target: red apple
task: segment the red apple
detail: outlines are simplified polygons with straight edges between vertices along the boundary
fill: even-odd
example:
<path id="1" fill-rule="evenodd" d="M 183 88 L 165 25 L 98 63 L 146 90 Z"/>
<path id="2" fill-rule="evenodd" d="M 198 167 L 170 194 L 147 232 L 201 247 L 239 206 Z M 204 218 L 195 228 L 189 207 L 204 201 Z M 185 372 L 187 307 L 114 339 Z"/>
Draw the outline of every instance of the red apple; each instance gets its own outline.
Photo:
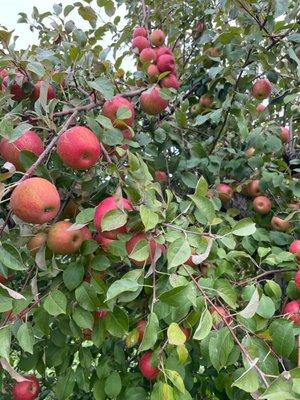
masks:
<path id="1" fill-rule="evenodd" d="M 141 51 L 139 59 L 143 64 L 146 63 L 155 62 L 157 57 L 156 52 L 151 48 L 146 48 Z"/>
<path id="2" fill-rule="evenodd" d="M 12 275 L 11 275 L 7 277 L 3 276 L 5 275 L 0 274 L 0 283 L 3 284 L 7 283 L 8 282 L 12 279 Z"/>
<path id="3" fill-rule="evenodd" d="M 160 72 L 168 72 L 166 71 L 174 72 L 176 68 L 175 61 L 173 56 L 168 54 L 164 54 L 159 57 L 158 58 L 157 62 L 157 66 Z"/>
<path id="4" fill-rule="evenodd" d="M 115 240 L 107 238 L 103 236 L 104 235 L 98 233 L 95 238 L 95 239 L 100 245 L 103 251 L 108 252 L 109 250 L 109 245 Z"/>
<path id="5" fill-rule="evenodd" d="M 209 311 L 211 314 L 213 318 L 213 322 L 217 324 L 225 320 L 227 323 L 227 324 L 231 324 L 233 320 L 229 312 L 225 308 L 221 306 L 217 306 L 215 307 L 211 306 L 210 308 L 209 306 Z"/>
<path id="6" fill-rule="evenodd" d="M 72 225 L 72 223 L 68 221 L 59 221 L 51 226 L 48 233 L 47 240 L 47 245 L 55 254 L 59 254 L 64 255 L 73 253 L 79 250 L 83 240 L 82 234 L 80 229 L 72 230 L 68 230 Z"/>
<path id="7" fill-rule="evenodd" d="M 43 142 L 38 135 L 34 132 L 29 130 L 24 132 L 21 136 L 14 141 L 10 143 L 7 139 L 2 139 L 0 142 L 0 154 L 4 160 L 8 161 L 13 164 L 17 170 L 23 170 L 20 160 L 20 155 L 21 151 L 26 150 L 31 152 L 38 156 L 44 151 L 44 146 Z"/>
<path id="8" fill-rule="evenodd" d="M 158 29 L 156 29 L 151 33 L 150 38 L 151 44 L 156 47 L 162 46 L 164 44 L 165 38 L 165 34 L 162 30 Z"/>
<path id="9" fill-rule="evenodd" d="M 92 234 L 88 227 L 86 226 L 85 226 L 80 229 L 82 237 L 82 241 L 88 240 L 92 240 Z"/>
<path id="10" fill-rule="evenodd" d="M 290 226 L 290 222 L 286 220 L 279 218 L 281 217 L 273 216 L 271 220 L 271 227 L 276 230 L 281 231 L 285 231 L 289 230 Z"/>
<path id="11" fill-rule="evenodd" d="M 34 86 L 33 97 L 35 101 L 39 99 L 40 95 L 41 87 L 43 83 L 43 81 L 38 81 Z M 55 98 L 56 97 L 56 93 L 52 85 L 50 84 L 48 85 L 47 94 L 47 99 L 48 101 Z"/>
<path id="12" fill-rule="evenodd" d="M 95 312 L 94 315 L 94 320 L 101 319 L 105 319 L 108 314 L 108 311 L 106 310 L 99 310 Z"/>
<path id="13" fill-rule="evenodd" d="M 63 162 L 68 166 L 75 170 L 85 170 L 90 168 L 96 164 L 101 154 L 101 149 L 99 141 L 93 131 L 83 126 L 76 126 L 66 130 L 60 137 L 57 146 L 57 153 Z"/>
<path id="14" fill-rule="evenodd" d="M 35 256 L 39 250 L 39 249 L 45 245 L 47 238 L 47 234 L 44 232 L 39 232 L 28 241 L 27 246 L 28 250 L 30 251 L 31 255 Z"/>
<path id="15" fill-rule="evenodd" d="M 172 52 L 171 48 L 167 47 L 157 47 L 159 48 L 155 48 L 156 54 L 157 54 L 157 58 L 165 54 L 167 54 L 173 56 L 173 52 Z"/>
<path id="16" fill-rule="evenodd" d="M 144 320 L 139 320 L 136 325 L 136 328 L 139 334 L 139 341 L 141 342 L 143 340 L 144 334 L 146 328 L 147 322 Z"/>
<path id="17" fill-rule="evenodd" d="M 261 103 L 257 105 L 256 108 L 257 112 L 261 113 L 264 112 L 265 108 L 267 107 Z"/>
<path id="18" fill-rule="evenodd" d="M 295 283 L 298 290 L 300 290 L 300 270 L 296 272 L 295 277 Z"/>
<path id="19" fill-rule="evenodd" d="M 218 184 L 216 188 L 217 191 L 221 202 L 227 202 L 231 200 L 234 194 L 233 190 L 230 185 L 226 184 Z"/>
<path id="20" fill-rule="evenodd" d="M 20 101 L 24 99 L 26 95 L 24 92 L 22 87 L 24 82 L 27 80 L 22 73 L 17 73 L 12 83 L 10 84 L 9 79 L 8 75 L 4 77 L 2 83 L 2 90 L 6 90 L 8 87 L 10 85 L 10 92 L 12 95 L 12 99 L 16 101 Z"/>
<path id="21" fill-rule="evenodd" d="M 140 53 L 143 49 L 148 48 L 149 48 L 150 44 L 148 39 L 146 37 L 142 36 L 136 36 L 132 41 L 132 46 L 134 50 Z"/>
<path id="22" fill-rule="evenodd" d="M 286 318 L 292 321 L 297 325 L 300 325 L 300 301 L 298 300 L 294 300 L 289 302 L 285 305 L 283 312 Z"/>
<path id="23" fill-rule="evenodd" d="M 163 88 L 173 88 L 177 90 L 179 89 L 180 85 L 180 83 L 175 75 L 171 74 L 161 80 L 160 83 Z"/>
<path id="24" fill-rule="evenodd" d="M 168 177 L 165 171 L 163 171 L 157 170 L 159 171 L 155 171 L 155 181 L 158 182 L 164 183 L 168 182 Z"/>
<path id="25" fill-rule="evenodd" d="M 156 65 L 152 64 L 148 66 L 147 72 L 151 83 L 157 80 L 160 73 L 158 67 Z"/>
<path id="26" fill-rule="evenodd" d="M 153 359 L 152 361 L 153 356 L 153 352 L 152 351 L 148 351 L 142 355 L 139 361 L 139 368 L 141 372 L 142 375 L 146 378 L 150 380 L 154 380 L 158 375 L 160 371 L 159 370 L 154 364 Z"/>
<path id="27" fill-rule="evenodd" d="M 259 187 L 260 184 L 260 180 L 255 179 L 257 180 L 252 180 L 249 182 L 244 186 L 244 190 L 245 194 L 246 194 L 252 197 L 257 197 L 262 195 L 262 194 Z"/>
<path id="28" fill-rule="evenodd" d="M 272 207 L 271 201 L 266 197 L 264 196 L 257 196 L 253 201 L 253 207 L 256 212 L 260 214 L 268 214 Z"/>
<path id="29" fill-rule="evenodd" d="M 162 253 L 165 251 L 165 246 L 156 242 L 154 239 L 150 239 L 143 233 L 138 233 L 133 236 L 126 244 L 126 249 L 129 257 L 133 265 L 140 267 L 151 264 L 152 261 L 155 255 L 156 249 L 159 247 Z M 148 241 L 148 245 L 149 255 L 147 259 L 147 260 L 142 261 L 138 261 L 131 259 L 130 255 L 134 252 L 135 249 L 138 244 L 138 243 L 143 240 Z"/>
<path id="30" fill-rule="evenodd" d="M 255 98 L 259 100 L 261 100 L 265 99 L 270 96 L 270 95 L 272 91 L 272 86 L 269 80 L 267 79 L 258 79 L 254 84 L 252 88 L 252 93 Z"/>
<path id="31" fill-rule="evenodd" d="M 200 97 L 199 104 L 204 107 L 210 108 L 212 106 L 213 102 L 213 98 L 212 96 L 208 94 L 205 94 Z"/>
<path id="32" fill-rule="evenodd" d="M 127 229 L 126 224 L 116 229 L 110 231 L 106 231 L 102 232 L 101 227 L 102 220 L 105 215 L 110 211 L 119 209 L 123 209 L 125 211 L 131 211 L 132 209 L 131 203 L 127 199 L 123 198 L 117 203 L 116 198 L 112 196 L 102 200 L 96 208 L 94 216 L 94 225 L 98 232 L 101 232 L 102 236 L 109 239 L 116 239 L 119 234 L 126 233 Z"/>
<path id="33" fill-rule="evenodd" d="M 23 378 L 29 379 L 24 381 L 19 382 L 15 382 L 12 389 L 12 395 L 14 400 L 33 400 L 37 398 L 40 392 L 40 385 L 38 380 L 35 375 L 27 375 Z"/>
<path id="34" fill-rule="evenodd" d="M 135 38 L 139 36 L 147 38 L 148 32 L 146 28 L 142 27 L 136 27 L 133 32 L 133 38 Z"/>
<path id="35" fill-rule="evenodd" d="M 111 121 L 116 128 L 121 129 L 127 129 L 128 126 L 132 126 L 134 121 L 135 115 L 134 107 L 132 103 L 126 99 L 118 95 L 114 96 L 111 100 L 107 100 L 104 104 L 102 110 L 103 115 L 111 120 Z M 120 108 L 126 108 L 130 111 L 131 115 L 130 117 L 124 120 L 118 120 L 117 117 L 117 112 Z"/>
<path id="36" fill-rule="evenodd" d="M 19 184 L 14 190 L 11 196 L 10 205 L 13 213 L 22 220 L 29 223 L 42 224 L 51 220 L 57 215 L 60 207 L 60 199 L 59 194 L 56 188 L 52 183 L 45 179 L 37 177 L 27 179 Z"/>
<path id="37" fill-rule="evenodd" d="M 279 127 L 281 131 L 280 134 L 280 138 L 283 143 L 285 143 L 289 142 L 290 138 L 290 132 L 288 128 L 286 127 L 281 126 Z"/>
<path id="38" fill-rule="evenodd" d="M 142 93 L 140 97 L 140 101 L 141 107 L 143 111 L 150 115 L 154 115 L 159 114 L 168 107 L 168 102 L 161 97 L 160 94 L 160 90 L 158 87 L 154 87 Z"/>
<path id="39" fill-rule="evenodd" d="M 245 154 L 247 158 L 251 158 L 254 154 L 255 152 L 255 148 L 252 147 L 248 148 L 245 152 Z"/>
<path id="40" fill-rule="evenodd" d="M 289 248 L 289 252 L 291 252 L 291 253 L 296 255 L 296 260 L 300 262 L 300 240 L 294 240 L 291 244 Z"/>
<path id="41" fill-rule="evenodd" d="M 8 76 L 7 70 L 4 69 L 0 69 L 0 78 L 2 78 L 2 79 L 6 77 L 7 76 Z"/>

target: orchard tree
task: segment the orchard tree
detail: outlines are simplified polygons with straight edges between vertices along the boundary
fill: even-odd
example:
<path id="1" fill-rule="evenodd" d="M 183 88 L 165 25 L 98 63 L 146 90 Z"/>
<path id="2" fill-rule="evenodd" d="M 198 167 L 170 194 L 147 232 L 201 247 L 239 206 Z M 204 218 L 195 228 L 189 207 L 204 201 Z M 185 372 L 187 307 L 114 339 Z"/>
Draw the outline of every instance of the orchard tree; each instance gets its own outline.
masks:
<path id="1" fill-rule="evenodd" d="M 298 0 L 154 0 L 96 0 L 83 0 L 64 6 L 56 4 L 52 12 L 40 13 L 35 7 L 31 16 L 21 13 L 19 22 L 38 32 L 39 44 L 22 51 L 16 50 L 14 33 L 1 27 L 0 160 L 0 314 L 1 400 L 108 399 L 137 400 L 246 399 L 284 400 L 300 398 L 300 217 L 300 171 L 299 128 L 300 37 Z M 71 19 L 77 13 L 85 23 L 77 26 Z"/>

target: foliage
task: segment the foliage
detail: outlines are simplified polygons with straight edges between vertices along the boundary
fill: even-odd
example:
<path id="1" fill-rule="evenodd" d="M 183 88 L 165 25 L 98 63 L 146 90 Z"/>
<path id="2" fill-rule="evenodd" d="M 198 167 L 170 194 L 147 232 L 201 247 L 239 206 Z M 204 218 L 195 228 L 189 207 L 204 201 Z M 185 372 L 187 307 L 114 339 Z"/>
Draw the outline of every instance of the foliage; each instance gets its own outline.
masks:
<path id="1" fill-rule="evenodd" d="M 22 85 L 27 98 L 19 102 L 13 100 L 6 89 L 0 93 L 0 135 L 12 141 L 29 129 L 35 130 L 47 145 L 68 126 L 82 124 L 93 130 L 102 144 L 102 157 L 95 167 L 83 172 L 73 170 L 65 166 L 52 147 L 40 163 L 32 153 L 21 152 L 22 166 L 33 174 L 51 180 L 59 190 L 62 201 L 61 218 L 67 218 L 80 227 L 87 225 L 94 235 L 76 254 L 56 256 L 43 246 L 34 256 L 25 245 L 40 230 L 46 231 L 53 221 L 43 226 L 26 224 L 9 212 L 9 197 L 18 180 L 27 178 L 2 159 L 0 174 L 1 220 L 0 274 L 11 280 L 0 287 L 1 305 L 0 356 L 22 375 L 34 371 L 42 383 L 40 399 L 120 399 L 129 400 L 250 399 L 297 399 L 300 395 L 300 371 L 297 363 L 299 326 L 281 316 L 286 299 L 300 299 L 293 277 L 299 266 L 288 249 L 291 242 L 300 237 L 299 212 L 288 205 L 299 204 L 299 128 L 300 34 L 298 1 L 280 0 L 203 0 L 146 0 L 143 13 L 143 1 L 101 0 L 94 7 L 91 0 L 83 0 L 66 6 L 55 5 L 53 11 L 41 14 L 35 7 L 31 16 L 20 12 L 20 22 L 39 32 L 39 45 L 24 51 L 16 51 L 14 33 L 0 29 L 1 52 L 0 67 L 7 69 L 11 81 L 18 70 L 29 80 Z M 164 89 L 162 95 L 170 101 L 168 109 L 158 116 L 147 116 L 139 107 L 139 96 L 150 84 L 144 69 L 123 67 L 133 55 L 129 45 L 134 27 L 144 24 L 151 30 L 158 27 L 166 31 L 168 45 L 173 48 L 181 84 L 179 91 Z M 104 252 L 95 239 L 94 210 L 101 200 L 112 195 L 127 197 L 134 206 L 128 215 L 131 231 L 143 230 L 167 249 L 148 265 L 138 269 L 132 261 L 145 261 L 150 254 L 143 240 L 129 260 L 125 244 L 133 234 L 124 232 Z M 101 112 L 103 102 L 118 93 L 126 93 L 135 105 L 136 115 L 132 139 L 126 139 Z M 272 211 L 262 216 L 253 211 L 251 198 L 243 193 L 243 187 L 251 179 L 260 179 L 260 189 L 272 202 Z M 250 94 L 254 79 L 265 76 L 272 84 L 272 94 L 263 113 L 256 112 L 258 101 Z M 161 373 L 152 383 L 141 376 L 138 366 L 140 354 L 153 349 Z M 215 191 L 219 183 L 229 183 L 236 191 L 232 200 L 222 203 Z M 1 399 L 10 399 L 12 381 L 8 372 L 1 369 Z M 286 233 L 269 227 L 272 216 L 281 216 L 292 225 Z M 103 224 L 117 228 L 122 224 L 123 212 L 108 215 Z M 282 144 L 279 126 L 288 125 L 295 138 Z M 135 324 L 140 320 L 148 321 L 144 337 L 139 344 Z M 91 27 L 85 31 L 75 25 L 71 18 L 77 12 Z M 212 107 L 198 107 L 199 98 L 207 93 L 214 97 Z M 33 82 L 46 81 L 37 100 L 32 99 Z M 77 204 L 78 215 L 63 213 L 71 200 Z M 47 86 L 51 82 L 58 96 L 47 103 Z M 167 173 L 168 182 L 158 182 L 153 178 L 158 170 Z M 126 8 L 125 25 L 116 11 L 120 5 Z M 94 319 L 96 310 L 108 310 L 106 318 Z M 192 255 L 200 256 L 199 265 L 186 264 Z M 130 118 L 124 109 L 119 109 L 118 119 Z M 189 328 L 191 333 L 188 340 L 179 327 Z M 215 307 L 225 307 L 228 316 L 220 315 Z M 206 24 L 203 32 L 196 32 L 198 22 Z M 249 147 L 256 150 L 251 158 L 244 154 Z M 107 48 L 103 43 L 107 35 L 113 39 Z M 103 23 L 103 14 L 111 18 Z M 108 60 L 109 51 L 115 58 Z"/>

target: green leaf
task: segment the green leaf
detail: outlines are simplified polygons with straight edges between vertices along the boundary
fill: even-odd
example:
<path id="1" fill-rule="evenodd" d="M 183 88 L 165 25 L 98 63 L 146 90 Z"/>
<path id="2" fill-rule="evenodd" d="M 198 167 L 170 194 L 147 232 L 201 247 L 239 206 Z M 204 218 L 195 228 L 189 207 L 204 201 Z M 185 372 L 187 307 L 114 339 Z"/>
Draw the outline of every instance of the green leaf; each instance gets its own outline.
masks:
<path id="1" fill-rule="evenodd" d="M 298 397 L 293 396 L 291 392 L 292 390 L 292 381 L 280 376 L 281 377 L 279 377 L 273 381 L 263 394 L 259 397 L 259 400 L 284 400 L 282 399 L 291 400 L 296 400 Z"/>
<path id="2" fill-rule="evenodd" d="M 63 272 L 63 279 L 64 283 L 68 290 L 72 291 L 73 290 L 80 285 L 83 279 L 85 272 L 84 266 L 79 263 L 72 263 L 67 266 L 67 267 Z"/>
<path id="3" fill-rule="evenodd" d="M 222 279 L 218 279 L 213 287 L 217 290 L 218 294 L 231 308 L 236 309 L 237 305 L 236 300 L 237 302 L 237 295 L 233 287 L 230 283 L 229 281 Z"/>
<path id="4" fill-rule="evenodd" d="M 107 292 L 106 297 L 106 302 L 113 299 L 123 293 L 130 292 L 134 292 L 138 290 L 139 289 L 139 285 L 138 284 L 135 280 L 131 279 L 121 279 L 112 283 Z"/>
<path id="5" fill-rule="evenodd" d="M 45 73 L 45 69 L 43 65 L 44 64 L 42 64 L 38 62 L 30 62 L 27 66 L 27 70 L 28 70 L 34 73 L 40 77 L 43 77 Z"/>
<path id="6" fill-rule="evenodd" d="M 100 125 L 101 125 L 106 129 L 113 129 L 113 125 L 110 119 L 102 115 L 98 115 L 96 119 L 96 121 L 98 121 Z"/>
<path id="7" fill-rule="evenodd" d="M 194 196 L 197 198 L 201 196 L 206 196 L 208 190 L 208 186 L 209 187 L 207 182 L 203 176 L 202 175 L 198 181 L 195 191 Z"/>
<path id="8" fill-rule="evenodd" d="M 191 255 L 191 249 L 187 239 L 182 237 L 177 239 L 169 245 L 167 251 L 168 269 L 170 269 L 178 266 L 183 264 L 188 260 Z"/>
<path id="9" fill-rule="evenodd" d="M 94 383 L 92 391 L 93 391 L 93 395 L 95 400 L 105 400 L 106 398 L 106 396 L 104 388 L 104 380 L 96 380 L 96 382 Z"/>
<path id="10" fill-rule="evenodd" d="M 179 345 L 183 345 L 186 341 L 186 337 L 184 333 L 181 329 L 178 324 L 173 322 L 173 323 L 170 324 L 167 330 L 167 335 L 169 343 L 169 344 L 178 346 Z"/>
<path id="11" fill-rule="evenodd" d="M 58 400 L 66 400 L 70 398 L 70 397 L 73 393 L 75 382 L 75 376 L 74 372 L 72 368 L 68 368 L 65 374 L 59 376 L 57 382 L 54 386 L 53 390 L 56 395 Z"/>
<path id="12" fill-rule="evenodd" d="M 293 330 L 293 322 L 289 321 L 285 319 L 277 319 L 271 323 L 269 330 L 272 340 L 272 344 L 274 349 L 278 355 L 288 359 L 293 350 L 295 345 L 295 342 Z"/>
<path id="13" fill-rule="evenodd" d="M 60 291 L 58 290 L 53 290 L 55 291 L 49 293 L 44 302 L 43 306 L 46 311 L 51 315 L 53 316 L 57 316 L 61 314 L 66 314 L 66 310 L 67 302 L 66 296 Z"/>
<path id="14" fill-rule="evenodd" d="M 95 212 L 95 208 L 89 208 L 82 210 L 76 217 L 76 221 L 75 219 L 76 224 L 86 224 L 89 222 L 93 220 Z"/>
<path id="15" fill-rule="evenodd" d="M 2 357 L 9 361 L 10 354 L 11 338 L 11 324 L 0 329 L 0 357 Z"/>
<path id="16" fill-rule="evenodd" d="M 257 289 L 256 288 L 249 302 L 245 308 L 241 311 L 238 314 L 242 316 L 243 318 L 248 319 L 253 317 L 257 311 L 259 304 L 259 294 Z"/>
<path id="17" fill-rule="evenodd" d="M 82 307 L 77 306 L 74 311 L 72 315 L 72 317 L 75 322 L 80 328 L 85 329 L 92 329 L 94 321 L 92 313 L 81 308 Z"/>
<path id="18" fill-rule="evenodd" d="M 127 214 L 121 210 L 117 209 L 110 211 L 106 213 L 102 219 L 101 224 L 101 229 L 104 233 L 104 231 L 109 231 L 117 229 L 125 225 L 127 221 Z"/>
<path id="19" fill-rule="evenodd" d="M 181 393 L 185 393 L 186 390 L 185 387 L 183 380 L 181 376 L 178 372 L 173 370 L 165 369 L 164 371 L 167 377 L 172 383 Z"/>
<path id="20" fill-rule="evenodd" d="M 141 262 L 147 260 L 149 256 L 149 244 L 147 240 L 143 239 L 136 244 L 132 252 L 129 254 L 130 258 L 131 259 Z"/>
<path id="21" fill-rule="evenodd" d="M 139 348 L 139 352 L 142 352 L 150 349 L 153 348 L 156 343 L 158 337 L 159 329 L 159 322 L 157 317 L 155 313 L 152 312 L 148 317 L 147 325 L 146 326 L 142 341 Z"/>
<path id="22" fill-rule="evenodd" d="M 215 369 L 219 371 L 227 365 L 228 358 L 234 346 L 234 343 L 231 336 L 230 331 L 226 328 L 222 328 L 216 332 L 211 338 L 209 342 L 209 356 L 212 363 Z"/>
<path id="23" fill-rule="evenodd" d="M 158 215 L 154 212 L 150 210 L 147 206 L 143 205 L 140 206 L 140 211 L 141 219 L 146 231 L 153 229 L 157 224 L 159 219 Z"/>
<path id="24" fill-rule="evenodd" d="M 98 304 L 97 295 L 95 291 L 87 282 L 83 282 L 75 291 L 75 297 L 79 305 L 84 309 L 88 311 L 95 311 L 97 307 Z"/>
<path id="25" fill-rule="evenodd" d="M 179 286 L 167 291 L 163 293 L 159 296 L 159 300 L 173 307 L 178 307 L 182 306 L 187 303 L 188 296 L 189 294 L 190 288 L 189 284 L 185 286 Z"/>
<path id="26" fill-rule="evenodd" d="M 132 114 L 131 110 L 127 107 L 119 107 L 117 111 L 116 116 L 118 120 L 123 120 L 131 118 Z"/>
<path id="27" fill-rule="evenodd" d="M 85 20 L 88 21 L 93 28 L 96 27 L 97 18 L 97 14 L 95 12 L 92 7 L 86 6 L 87 7 L 82 6 L 78 8 L 78 12 L 81 17 Z"/>
<path id="28" fill-rule="evenodd" d="M 24 134 L 24 133 L 32 128 L 32 125 L 27 123 L 22 123 L 20 124 L 14 128 L 10 136 L 9 137 L 9 142 L 11 143 L 17 139 Z"/>
<path id="29" fill-rule="evenodd" d="M 109 100 L 113 97 L 114 93 L 114 89 L 112 84 L 111 81 L 104 77 L 100 77 L 94 81 L 90 81 L 88 82 L 89 86 L 99 92 L 103 95 L 105 99 Z"/>
<path id="30" fill-rule="evenodd" d="M 264 318 L 269 319 L 274 315 L 275 311 L 275 305 L 271 298 L 262 294 L 261 299 L 260 297 L 259 305 L 257 310 L 257 314 Z"/>
<path id="31" fill-rule="evenodd" d="M 17 259 L 13 256 L 6 250 L 2 247 L 4 246 L 0 246 L 0 262 L 5 266 L 10 269 L 18 271 L 26 270 L 25 266 L 22 265 L 18 259 Z"/>
<path id="32" fill-rule="evenodd" d="M 231 231 L 231 233 L 237 236 L 248 236 L 254 234 L 256 230 L 256 226 L 254 222 L 251 219 L 247 218 L 241 220 L 235 224 Z"/>
<path id="33" fill-rule="evenodd" d="M 199 323 L 193 336 L 193 339 L 198 340 L 202 340 L 206 337 L 207 337 L 211 330 L 212 326 L 212 316 L 210 312 L 206 309 L 205 309 L 203 313 L 201 315 Z"/>
<path id="34" fill-rule="evenodd" d="M 20 346 L 21 346 L 24 351 L 33 354 L 33 347 L 35 342 L 34 333 L 33 329 L 30 323 L 24 323 L 19 328 L 16 336 Z"/>
<path id="35" fill-rule="evenodd" d="M 233 382 L 232 386 L 235 386 L 244 391 L 250 393 L 256 392 L 260 386 L 259 379 L 257 372 L 255 371 L 253 367 L 252 367 L 242 373 L 239 378 L 238 378 Z"/>
<path id="36" fill-rule="evenodd" d="M 109 312 L 105 320 L 105 324 L 106 328 L 111 335 L 113 336 L 120 337 L 124 337 L 124 335 L 128 332 L 129 324 L 127 313 L 122 309 L 118 307 L 115 307 L 113 312 Z"/>
<path id="37" fill-rule="evenodd" d="M 199 196 L 191 195 L 189 197 L 191 198 L 200 212 L 206 219 L 210 224 L 213 221 L 215 217 L 215 212 L 213 204 L 209 199 L 203 196 Z"/>
<path id="38" fill-rule="evenodd" d="M 104 389 L 106 394 L 110 397 L 115 398 L 118 396 L 121 391 L 122 387 L 122 382 L 120 376 L 118 372 L 112 372 L 107 378 L 106 380 Z"/>

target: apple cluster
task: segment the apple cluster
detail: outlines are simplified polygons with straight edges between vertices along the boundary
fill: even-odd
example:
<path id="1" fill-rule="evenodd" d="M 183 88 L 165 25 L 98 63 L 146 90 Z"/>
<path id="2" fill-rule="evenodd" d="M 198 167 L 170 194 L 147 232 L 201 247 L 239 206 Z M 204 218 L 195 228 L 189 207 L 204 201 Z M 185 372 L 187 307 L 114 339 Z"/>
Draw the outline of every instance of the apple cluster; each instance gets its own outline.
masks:
<path id="1" fill-rule="evenodd" d="M 160 113 L 168 106 L 168 102 L 161 97 L 160 93 L 160 88 L 172 88 L 178 90 L 180 86 L 180 83 L 177 77 L 176 66 L 175 59 L 171 48 L 164 46 L 166 35 L 161 29 L 154 29 L 150 35 L 146 28 L 142 27 L 134 28 L 132 44 L 133 51 L 138 55 L 138 67 L 146 70 L 149 82 L 155 84 L 155 86 L 142 93 L 140 100 L 141 107 L 148 115 L 155 115 Z"/>

